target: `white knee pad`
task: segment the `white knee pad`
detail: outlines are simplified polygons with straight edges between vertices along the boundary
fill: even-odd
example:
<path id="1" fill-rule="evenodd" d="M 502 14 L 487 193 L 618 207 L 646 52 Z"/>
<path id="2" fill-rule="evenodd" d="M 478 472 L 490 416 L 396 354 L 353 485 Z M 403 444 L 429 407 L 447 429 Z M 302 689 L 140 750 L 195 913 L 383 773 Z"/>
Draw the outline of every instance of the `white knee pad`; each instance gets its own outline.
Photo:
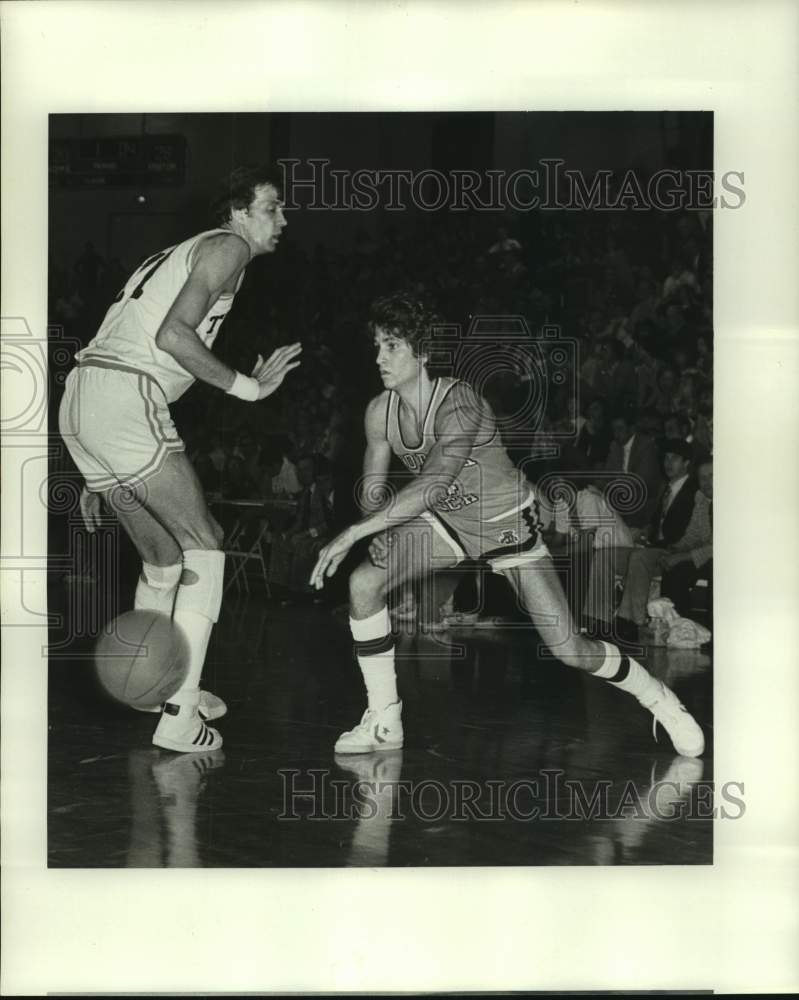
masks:
<path id="1" fill-rule="evenodd" d="M 135 595 L 134 608 L 141 610 L 152 610 L 161 612 L 167 615 L 171 615 L 175 592 L 181 577 L 183 569 L 183 564 L 179 563 L 166 566 L 158 566 L 144 562 Z"/>
<path id="2" fill-rule="evenodd" d="M 142 580 L 155 589 L 162 590 L 167 590 L 177 586 L 183 571 L 183 563 L 178 563 L 166 566 L 158 566 L 144 562 L 142 564 Z"/>
<path id="3" fill-rule="evenodd" d="M 193 549 L 184 551 L 183 573 L 176 600 L 175 609 L 199 614 L 213 622 L 217 621 L 221 605 L 223 589 L 225 554 L 218 550 Z"/>

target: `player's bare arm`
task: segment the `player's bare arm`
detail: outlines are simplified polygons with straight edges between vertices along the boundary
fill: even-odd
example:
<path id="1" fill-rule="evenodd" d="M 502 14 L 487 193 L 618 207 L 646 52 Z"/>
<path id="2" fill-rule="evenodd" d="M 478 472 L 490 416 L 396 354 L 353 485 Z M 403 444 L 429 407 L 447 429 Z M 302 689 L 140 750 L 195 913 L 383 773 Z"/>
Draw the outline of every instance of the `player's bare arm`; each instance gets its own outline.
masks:
<path id="1" fill-rule="evenodd" d="M 230 391 L 238 374 L 213 354 L 197 336 L 196 329 L 222 293 L 234 289 L 250 258 L 249 248 L 243 240 L 233 235 L 220 234 L 207 238 L 198 249 L 197 258 L 185 283 L 163 321 L 156 335 L 156 345 L 168 353 L 195 378 L 226 391 Z M 260 357 L 251 376 L 259 382 L 258 390 L 253 392 L 252 399 L 262 399 L 276 390 L 288 372 L 299 364 L 295 359 L 302 349 L 299 343 L 278 348 L 265 363 Z"/>
<path id="2" fill-rule="evenodd" d="M 365 416 L 365 434 L 367 443 L 363 463 L 363 473 L 359 489 L 358 502 L 363 514 L 367 515 L 385 506 L 389 498 L 387 487 L 388 473 L 391 461 L 391 449 L 386 436 L 386 424 L 389 396 L 389 392 L 383 392 L 368 404 Z M 387 561 L 391 536 L 387 531 L 374 536 L 369 546 L 369 556 L 374 565 L 385 568 Z"/>
<path id="3" fill-rule="evenodd" d="M 482 425 L 482 412 L 473 405 L 475 397 L 467 387 L 456 384 L 440 407 L 435 420 L 435 443 L 426 457 L 422 473 L 404 486 L 387 506 L 354 526 L 358 538 L 365 537 L 376 532 L 408 521 L 431 508 L 446 495 L 448 489 L 460 473 L 481 433 Z"/>
<path id="4" fill-rule="evenodd" d="M 479 437 L 485 433 L 485 410 L 476 403 L 476 396 L 464 386 L 455 385 L 438 411 L 435 424 L 436 440 L 425 461 L 423 472 L 399 491 L 396 497 L 386 506 L 346 529 L 321 550 L 310 581 L 317 589 L 323 586 L 326 577 L 332 576 L 353 545 L 359 540 L 411 520 L 432 507 L 443 497 L 462 469 Z"/>
<path id="5" fill-rule="evenodd" d="M 365 427 L 366 447 L 363 463 L 363 472 L 359 491 L 358 502 L 361 509 L 366 515 L 385 507 L 388 497 L 386 488 L 391 460 L 391 449 L 386 436 L 386 419 L 389 396 L 387 391 L 372 399 L 367 408 L 364 421 Z"/>

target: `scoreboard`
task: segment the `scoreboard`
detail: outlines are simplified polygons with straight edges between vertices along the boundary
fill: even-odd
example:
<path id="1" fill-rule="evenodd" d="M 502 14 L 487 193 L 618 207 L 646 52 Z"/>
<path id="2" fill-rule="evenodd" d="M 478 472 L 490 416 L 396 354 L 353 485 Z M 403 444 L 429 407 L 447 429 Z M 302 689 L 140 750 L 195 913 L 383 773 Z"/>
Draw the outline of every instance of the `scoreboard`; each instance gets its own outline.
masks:
<path id="1" fill-rule="evenodd" d="M 49 150 L 49 175 L 51 187 L 106 188 L 178 186 L 185 182 L 186 142 L 185 136 L 174 134 L 153 134 L 128 137 L 123 136 L 51 140 Z"/>

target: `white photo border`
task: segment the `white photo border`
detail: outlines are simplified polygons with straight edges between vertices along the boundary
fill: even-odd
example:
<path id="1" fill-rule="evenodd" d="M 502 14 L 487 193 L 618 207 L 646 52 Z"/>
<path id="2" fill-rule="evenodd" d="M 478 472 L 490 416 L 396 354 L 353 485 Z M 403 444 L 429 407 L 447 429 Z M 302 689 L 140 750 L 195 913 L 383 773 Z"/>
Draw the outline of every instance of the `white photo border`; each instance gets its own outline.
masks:
<path id="1" fill-rule="evenodd" d="M 2 733 L 3 993 L 76 992 L 257 992 L 300 991 L 701 989 L 776 992 L 798 988 L 797 921 L 797 644 L 792 624 L 797 602 L 797 276 L 797 6 L 791 2 L 681 2 L 347 3 L 70 2 L 2 3 L 3 334 L 21 316 L 35 339 L 47 331 L 47 115 L 60 112 L 439 110 L 714 110 L 716 170 L 742 170 L 747 204 L 715 218 L 715 481 L 716 495 L 715 779 L 745 782 L 746 815 L 714 829 L 715 861 L 710 867 L 570 868 L 337 871 L 322 870 L 74 871 L 46 869 L 46 672 L 44 627 L 15 627 L 15 617 L 43 610 L 46 525 L 26 518 L 23 540 L 19 463 L 42 445 L 6 440 L 3 458 L 3 728 Z"/>

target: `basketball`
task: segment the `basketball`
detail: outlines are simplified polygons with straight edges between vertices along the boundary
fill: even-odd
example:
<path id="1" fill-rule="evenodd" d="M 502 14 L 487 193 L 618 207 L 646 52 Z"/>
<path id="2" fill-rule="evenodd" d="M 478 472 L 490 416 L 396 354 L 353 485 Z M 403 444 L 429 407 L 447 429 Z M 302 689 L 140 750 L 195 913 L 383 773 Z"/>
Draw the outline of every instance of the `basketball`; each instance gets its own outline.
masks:
<path id="1" fill-rule="evenodd" d="M 134 610 L 118 616 L 114 621 L 111 633 L 101 636 L 95 647 L 95 663 L 98 680 L 105 691 L 115 699 L 135 708 L 150 709 L 158 706 L 175 694 L 187 676 L 189 660 L 188 643 L 180 627 L 164 614 L 148 610 Z"/>

